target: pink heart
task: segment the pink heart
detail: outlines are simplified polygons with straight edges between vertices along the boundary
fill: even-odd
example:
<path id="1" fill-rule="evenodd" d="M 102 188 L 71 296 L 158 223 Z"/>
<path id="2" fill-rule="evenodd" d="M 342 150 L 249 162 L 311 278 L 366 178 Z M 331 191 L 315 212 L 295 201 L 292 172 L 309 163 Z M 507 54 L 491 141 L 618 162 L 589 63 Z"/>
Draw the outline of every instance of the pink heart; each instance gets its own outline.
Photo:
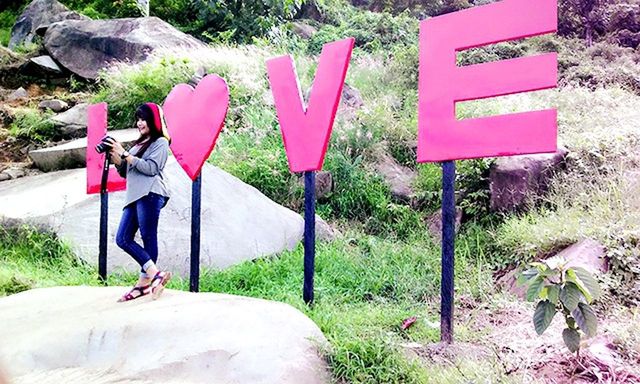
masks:
<path id="1" fill-rule="evenodd" d="M 207 75 L 199 83 L 195 89 L 186 84 L 180 84 L 174 87 L 165 100 L 163 107 L 168 130 L 172 140 L 171 149 L 177 161 L 193 181 L 197 178 L 204 163 L 208 158 L 214 147 L 225 120 L 229 104 L 229 91 L 225 80 L 216 75 Z"/>

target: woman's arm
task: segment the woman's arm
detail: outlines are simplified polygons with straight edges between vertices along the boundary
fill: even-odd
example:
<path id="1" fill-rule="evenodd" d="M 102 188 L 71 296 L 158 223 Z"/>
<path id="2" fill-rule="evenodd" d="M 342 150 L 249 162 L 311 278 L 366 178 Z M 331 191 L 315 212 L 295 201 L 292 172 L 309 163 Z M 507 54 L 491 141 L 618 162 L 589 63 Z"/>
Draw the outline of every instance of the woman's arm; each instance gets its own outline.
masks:
<path id="1" fill-rule="evenodd" d="M 147 158 L 145 159 L 130 155 L 125 158 L 126 162 L 132 165 L 140 172 L 149 176 L 154 176 L 160 173 L 160 172 L 165 166 L 168 156 L 168 150 L 169 146 L 168 141 L 164 138 L 159 138 L 153 143 L 145 154 Z"/>

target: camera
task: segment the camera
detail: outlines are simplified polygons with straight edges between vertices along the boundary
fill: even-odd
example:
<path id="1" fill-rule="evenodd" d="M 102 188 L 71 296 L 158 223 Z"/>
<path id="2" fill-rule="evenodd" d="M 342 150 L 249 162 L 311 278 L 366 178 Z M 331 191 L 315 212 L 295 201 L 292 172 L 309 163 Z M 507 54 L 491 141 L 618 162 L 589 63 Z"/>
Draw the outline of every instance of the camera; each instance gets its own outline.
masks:
<path id="1" fill-rule="evenodd" d="M 104 153 L 111 149 L 111 145 L 108 140 L 111 139 L 109 140 L 116 141 L 112 137 L 107 135 L 108 136 L 103 137 L 100 143 L 96 145 L 95 149 L 97 153 Z"/>

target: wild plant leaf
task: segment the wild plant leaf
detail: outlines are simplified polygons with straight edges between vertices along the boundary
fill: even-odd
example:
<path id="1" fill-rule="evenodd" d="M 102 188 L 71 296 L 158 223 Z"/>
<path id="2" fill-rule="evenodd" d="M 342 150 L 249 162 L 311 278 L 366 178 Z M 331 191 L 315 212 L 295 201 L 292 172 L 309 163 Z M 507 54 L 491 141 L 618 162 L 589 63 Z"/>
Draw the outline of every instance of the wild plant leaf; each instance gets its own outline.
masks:
<path id="1" fill-rule="evenodd" d="M 583 295 L 579 288 L 573 282 L 567 282 L 560 292 L 560 299 L 563 305 L 570 311 L 572 311 L 577 308 L 578 305 L 583 297 Z"/>
<path id="2" fill-rule="evenodd" d="M 592 302 L 593 298 L 589 290 L 579 278 L 578 278 L 574 269 L 570 269 L 568 270 L 567 271 L 567 281 L 574 283 L 577 287 L 582 293 L 588 303 Z"/>
<path id="3" fill-rule="evenodd" d="M 572 268 L 575 272 L 576 278 L 580 280 L 584 286 L 588 289 L 593 299 L 596 300 L 600 298 L 602 294 L 602 292 L 598 282 L 588 271 L 583 268 L 579 267 Z"/>
<path id="4" fill-rule="evenodd" d="M 539 298 L 539 295 L 543 287 L 543 278 L 539 276 L 538 276 L 530 282 L 530 284 L 527 290 L 527 296 L 526 294 L 527 301 L 531 302 Z"/>
<path id="5" fill-rule="evenodd" d="M 540 335 L 547 329 L 556 313 L 556 309 L 554 305 L 548 301 L 544 300 L 539 302 L 534 313 L 533 321 L 535 329 L 538 335 Z"/>
<path id="6" fill-rule="evenodd" d="M 578 351 L 580 346 L 580 335 L 575 329 L 569 328 L 565 328 L 562 333 L 562 335 L 564 342 L 567 347 L 572 353 Z"/>
<path id="7" fill-rule="evenodd" d="M 548 267 L 549 269 L 554 270 L 555 270 L 563 266 L 566 262 L 564 258 L 556 256 L 555 256 L 548 259 L 544 262 Z"/>
<path id="8" fill-rule="evenodd" d="M 532 279 L 536 277 L 539 273 L 539 271 L 535 268 L 531 268 L 521 273 L 518 277 L 517 281 L 518 285 L 522 285 L 529 282 Z"/>
<path id="9" fill-rule="evenodd" d="M 555 285 L 554 285 L 547 286 L 548 290 L 547 295 L 548 299 L 552 304 L 557 305 L 559 297 L 560 290 L 559 286 Z"/>
<path id="10" fill-rule="evenodd" d="M 546 270 L 547 268 L 547 267 L 544 263 L 540 262 L 533 262 L 529 264 L 531 265 L 531 266 L 536 268 L 537 269 L 541 272 Z"/>
<path id="11" fill-rule="evenodd" d="M 597 319 L 594 312 L 588 304 L 583 303 L 579 303 L 577 308 L 571 312 L 571 314 L 579 327 L 588 337 L 592 337 L 596 335 L 597 329 Z"/>

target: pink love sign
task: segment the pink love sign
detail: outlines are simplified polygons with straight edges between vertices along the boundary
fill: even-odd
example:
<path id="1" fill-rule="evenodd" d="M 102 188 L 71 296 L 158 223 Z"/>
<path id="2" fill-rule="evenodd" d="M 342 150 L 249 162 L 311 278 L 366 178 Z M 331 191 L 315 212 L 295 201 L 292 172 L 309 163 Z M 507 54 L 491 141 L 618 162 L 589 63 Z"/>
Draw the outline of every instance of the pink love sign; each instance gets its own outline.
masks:
<path id="1" fill-rule="evenodd" d="M 204 163 L 208 158 L 214 147 L 225 120 L 229 104 L 229 91 L 225 80 L 218 76 L 211 74 L 203 78 L 195 89 L 187 84 L 180 84 L 174 87 L 165 100 L 163 107 L 168 130 L 172 139 L 171 149 L 177 161 L 193 181 L 197 178 Z"/>
<path id="2" fill-rule="evenodd" d="M 302 94 L 291 56 L 283 56 L 267 60 L 267 71 L 274 98 L 277 113 L 280 124 L 290 169 L 292 172 L 315 171 L 321 169 L 341 95 L 355 39 L 349 38 L 324 45 L 320 57 L 317 71 L 312 88 L 308 107 L 304 108 Z"/>
<path id="3" fill-rule="evenodd" d="M 99 103 L 88 106 L 88 114 L 86 160 L 87 164 L 87 194 L 93 194 L 100 193 L 103 167 L 105 154 L 100 154 L 96 152 L 95 147 L 107 133 L 107 103 Z M 110 192 L 120 191 L 126 189 L 126 180 L 120 177 L 115 169 L 109 169 L 107 185 L 107 191 Z"/>
<path id="4" fill-rule="evenodd" d="M 422 21 L 420 27 L 418 149 L 418 162 L 435 162 L 462 159 L 536 153 L 555 152 L 557 145 L 557 110 L 547 110 L 457 121 L 454 110 L 456 102 L 552 88 L 557 85 L 557 57 L 556 53 L 461 67 L 456 67 L 456 52 L 479 46 L 553 32 L 557 29 L 557 0 L 506 0 Z"/>

